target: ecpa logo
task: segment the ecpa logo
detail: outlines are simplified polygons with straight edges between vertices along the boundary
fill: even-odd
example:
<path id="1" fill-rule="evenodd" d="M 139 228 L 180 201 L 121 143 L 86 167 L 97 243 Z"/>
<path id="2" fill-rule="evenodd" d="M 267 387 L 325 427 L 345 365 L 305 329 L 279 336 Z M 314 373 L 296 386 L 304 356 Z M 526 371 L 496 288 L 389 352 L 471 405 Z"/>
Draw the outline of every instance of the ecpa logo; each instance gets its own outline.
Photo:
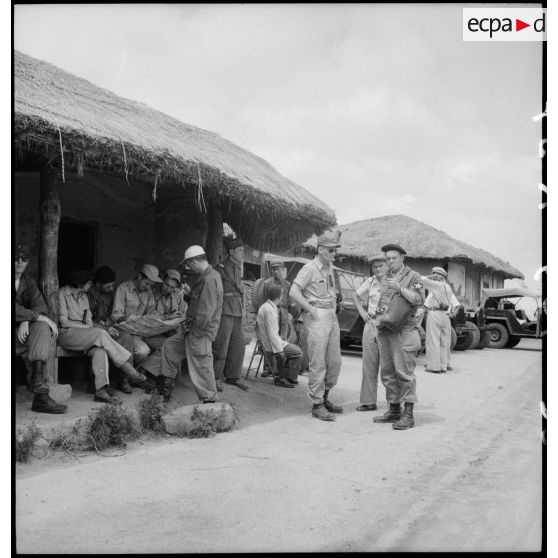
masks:
<path id="1" fill-rule="evenodd" d="M 546 9 L 540 8 L 463 8 L 463 41 L 539 41 L 546 40 Z"/>

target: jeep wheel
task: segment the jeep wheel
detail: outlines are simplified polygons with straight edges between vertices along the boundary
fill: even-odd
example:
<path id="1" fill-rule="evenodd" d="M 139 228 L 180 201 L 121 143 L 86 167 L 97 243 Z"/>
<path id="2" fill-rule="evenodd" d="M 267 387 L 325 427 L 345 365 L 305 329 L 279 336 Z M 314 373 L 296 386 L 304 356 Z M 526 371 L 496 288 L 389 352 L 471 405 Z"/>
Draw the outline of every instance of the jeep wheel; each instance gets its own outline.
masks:
<path id="1" fill-rule="evenodd" d="M 487 325 L 489 333 L 489 348 L 501 349 L 505 347 L 509 339 L 509 333 L 506 327 L 499 323 L 491 323 Z"/>
<path id="2" fill-rule="evenodd" d="M 249 305 L 247 309 L 250 312 L 257 313 L 259 308 L 259 304 L 260 292 L 263 288 L 264 278 L 258 278 L 254 283 L 251 290 L 249 300 Z"/>
<path id="3" fill-rule="evenodd" d="M 512 348 L 516 346 L 521 340 L 521 337 L 517 336 L 511 335 L 506 345 L 506 348 Z"/>
<path id="4" fill-rule="evenodd" d="M 476 350 L 481 350 L 487 348 L 489 344 L 490 337 L 490 333 L 488 329 L 486 329 L 481 332 L 480 336 L 480 340 L 476 347 L 475 346 Z"/>
<path id="5" fill-rule="evenodd" d="M 474 335 L 472 330 L 464 330 L 461 335 L 457 337 L 457 341 L 454 349 L 457 351 L 464 351 L 470 349 L 473 343 L 474 339 Z"/>
<path id="6" fill-rule="evenodd" d="M 480 340 L 480 332 L 477 326 L 473 322 L 467 321 L 466 322 L 466 326 L 470 328 L 470 330 L 473 335 L 473 341 L 469 349 L 476 349 L 477 346 Z"/>
<path id="7" fill-rule="evenodd" d="M 454 328 L 452 326 L 451 331 L 451 333 L 450 350 L 454 350 L 457 340 L 457 335 Z"/>

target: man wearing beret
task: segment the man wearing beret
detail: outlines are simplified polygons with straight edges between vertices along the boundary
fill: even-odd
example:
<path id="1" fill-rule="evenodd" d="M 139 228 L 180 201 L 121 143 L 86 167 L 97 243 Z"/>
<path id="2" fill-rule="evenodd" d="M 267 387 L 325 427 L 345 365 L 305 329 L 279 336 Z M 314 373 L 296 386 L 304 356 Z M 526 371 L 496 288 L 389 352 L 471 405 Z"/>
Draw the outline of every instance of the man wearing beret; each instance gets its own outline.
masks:
<path id="1" fill-rule="evenodd" d="M 247 392 L 249 386 L 240 379 L 243 365 L 245 350 L 245 343 L 243 323 L 244 303 L 243 295 L 244 291 L 242 281 L 242 270 L 244 255 L 244 244 L 240 237 L 225 239 L 225 247 L 228 253 L 222 264 L 217 265 L 215 269 L 221 276 L 223 287 L 223 302 L 221 320 L 217 336 L 213 343 L 214 369 L 218 390 L 222 390 L 222 380 Z"/>
<path id="2" fill-rule="evenodd" d="M 428 309 L 426 325 L 426 371 L 434 373 L 445 373 L 450 368 L 449 361 L 451 338 L 451 324 L 449 314 L 455 311 L 460 304 L 446 281 L 447 273 L 442 267 L 433 267 L 431 276 L 421 278 L 424 285 L 429 291 L 425 304 Z"/>
<path id="3" fill-rule="evenodd" d="M 32 406 L 32 411 L 56 414 L 63 413 L 67 407 L 57 403 L 49 396 L 49 389 L 44 374 L 45 362 L 53 351 L 58 333 L 57 325 L 47 316 L 47 309 L 42 295 L 33 279 L 24 273 L 29 261 L 31 254 L 27 245 L 21 244 L 16 247 L 14 255 L 15 281 L 15 320 L 16 330 L 15 339 L 16 343 L 15 350 L 17 356 L 22 356 L 27 367 L 31 369 L 29 388 L 34 395 Z"/>
<path id="4" fill-rule="evenodd" d="M 362 380 L 360 396 L 360 404 L 356 411 L 372 411 L 377 409 L 377 398 L 378 378 L 380 363 L 379 350 L 377 338 L 377 330 L 372 319 L 376 311 L 380 296 L 381 283 L 387 272 L 388 268 L 385 256 L 381 254 L 372 258 L 370 263 L 373 271 L 373 276 L 366 280 L 352 295 L 353 301 L 357 310 L 365 323 L 362 338 Z M 360 302 L 360 297 L 366 297 L 366 302 L 364 306 Z"/>
<path id="5" fill-rule="evenodd" d="M 416 310 L 424 301 L 423 284 L 419 274 L 404 264 L 405 250 L 396 242 L 382 247 L 389 269 L 388 273 L 381 283 L 380 298 L 374 318 L 374 322 L 378 329 L 378 341 L 380 356 L 381 378 L 386 391 L 386 398 L 389 404 L 389 409 L 384 415 L 375 417 L 373 422 L 392 423 L 393 430 L 404 430 L 414 427 L 414 405 L 417 400 L 415 370 L 417 352 L 421 346 L 420 338 L 415 316 Z M 387 326 L 388 309 L 396 297 L 402 297 L 409 305 L 403 326 L 395 330 Z M 401 413 L 401 402 L 405 405 L 404 414 Z"/>
<path id="6" fill-rule="evenodd" d="M 343 408 L 329 401 L 328 396 L 331 389 L 336 385 L 341 366 L 340 336 L 339 325 L 336 313 L 337 292 L 334 279 L 332 262 L 340 245 L 338 236 L 322 235 L 318 239 L 317 246 L 318 254 L 313 260 L 302 267 L 292 285 L 290 295 L 307 313 L 304 319 L 304 323 L 308 330 L 308 353 L 309 357 L 308 394 L 313 404 L 312 415 L 320 420 L 331 421 L 336 419 L 334 413 L 343 413 Z"/>

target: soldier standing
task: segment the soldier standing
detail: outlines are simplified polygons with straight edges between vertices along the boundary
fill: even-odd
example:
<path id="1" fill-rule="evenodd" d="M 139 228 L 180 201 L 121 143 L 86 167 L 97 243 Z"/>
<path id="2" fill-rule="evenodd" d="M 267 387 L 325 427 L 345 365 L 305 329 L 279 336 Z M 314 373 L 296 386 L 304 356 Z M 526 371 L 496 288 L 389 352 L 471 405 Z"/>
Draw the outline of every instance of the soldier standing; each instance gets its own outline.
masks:
<path id="1" fill-rule="evenodd" d="M 417 307 L 424 302 L 423 286 L 420 275 L 404 264 L 405 251 L 399 244 L 388 244 L 382 247 L 390 270 L 382 281 L 377 312 L 374 318 L 378 331 L 377 337 L 380 355 L 381 378 L 386 391 L 386 398 L 389 404 L 389 409 L 384 415 L 375 417 L 374 422 L 385 423 L 393 423 L 392 427 L 396 430 L 404 430 L 414 427 L 413 409 L 416 402 L 416 378 L 414 373 L 416 362 L 416 355 L 421 345 L 415 315 Z M 409 303 L 410 307 L 405 322 L 399 331 L 394 331 L 382 323 L 392 301 L 398 295 Z M 401 412 L 401 402 L 406 406 L 402 416 Z"/>
<path id="2" fill-rule="evenodd" d="M 223 302 L 220 326 L 213 344 L 214 368 L 218 391 L 223 391 L 222 380 L 247 392 L 249 386 L 240 379 L 245 353 L 245 343 L 243 323 L 244 306 L 242 276 L 242 270 L 244 255 L 244 247 L 242 239 L 238 237 L 233 239 L 226 239 L 225 244 L 228 254 L 222 264 L 217 265 L 215 269 L 221 276 L 223 287 Z"/>
<path id="3" fill-rule="evenodd" d="M 318 254 L 313 260 L 302 267 L 292 285 L 290 295 L 307 313 L 303 321 L 308 330 L 308 353 L 309 357 L 308 394 L 313 404 L 312 415 L 320 420 L 333 421 L 336 417 L 331 413 L 343 413 L 343 408 L 330 402 L 328 398 L 329 391 L 336 385 L 341 366 L 340 338 L 339 325 L 336 313 L 337 292 L 335 286 L 332 262 L 340 245 L 337 236 L 320 235 L 317 245 Z"/>

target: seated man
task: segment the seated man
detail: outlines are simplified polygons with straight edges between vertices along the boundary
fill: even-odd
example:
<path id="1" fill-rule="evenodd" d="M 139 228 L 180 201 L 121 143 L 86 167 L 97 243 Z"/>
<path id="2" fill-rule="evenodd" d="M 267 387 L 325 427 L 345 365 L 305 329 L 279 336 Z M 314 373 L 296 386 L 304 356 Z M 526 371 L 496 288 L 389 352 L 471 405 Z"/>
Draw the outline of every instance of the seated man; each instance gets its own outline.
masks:
<path id="1" fill-rule="evenodd" d="M 115 294 L 111 318 L 114 325 L 136 316 L 143 316 L 155 311 L 155 300 L 151 287 L 156 283 L 161 283 L 158 270 L 155 265 L 145 264 L 134 278 L 119 285 Z M 133 355 L 133 364 L 139 367 L 147 358 L 150 352 L 150 348 L 140 336 L 121 331 L 117 341 Z M 126 393 L 132 393 L 128 380 L 124 379 L 121 386 L 121 390 Z"/>
<path id="2" fill-rule="evenodd" d="M 14 256 L 15 278 L 15 290 L 16 294 L 15 307 L 16 343 L 15 350 L 17 356 L 22 356 L 27 368 L 32 370 L 28 382 L 30 391 L 35 395 L 32 405 L 32 411 L 56 414 L 63 413 L 68 407 L 57 403 L 49 396 L 49 389 L 44 374 L 45 362 L 54 351 L 55 342 L 58 331 L 56 324 L 47 316 L 47 309 L 42 295 L 35 281 L 24 273 L 30 258 L 30 251 L 27 245 L 21 244 L 16 247 Z"/>
<path id="3" fill-rule="evenodd" d="M 283 293 L 280 285 L 270 285 L 268 289 L 268 300 L 259 308 L 256 321 L 258 330 L 258 336 L 265 352 L 277 361 L 278 375 L 280 377 L 275 380 L 276 385 L 291 388 L 298 383 L 297 377 L 298 377 L 302 355 L 301 349 L 297 346 L 289 343 L 280 337 L 279 332 L 279 314 L 278 307 Z"/>
<path id="4" fill-rule="evenodd" d="M 69 285 L 62 287 L 59 291 L 59 319 L 61 328 L 58 342 L 60 346 L 70 350 L 85 351 L 92 359 L 92 367 L 95 380 L 95 401 L 108 402 L 112 400 L 109 386 L 108 363 L 108 357 L 125 375 L 138 382 L 145 382 L 145 376 L 137 372 L 128 361 L 131 356 L 130 352 L 119 344 L 103 329 L 93 326 L 87 291 L 91 285 L 90 274 L 85 269 L 77 268 L 69 272 Z"/>

